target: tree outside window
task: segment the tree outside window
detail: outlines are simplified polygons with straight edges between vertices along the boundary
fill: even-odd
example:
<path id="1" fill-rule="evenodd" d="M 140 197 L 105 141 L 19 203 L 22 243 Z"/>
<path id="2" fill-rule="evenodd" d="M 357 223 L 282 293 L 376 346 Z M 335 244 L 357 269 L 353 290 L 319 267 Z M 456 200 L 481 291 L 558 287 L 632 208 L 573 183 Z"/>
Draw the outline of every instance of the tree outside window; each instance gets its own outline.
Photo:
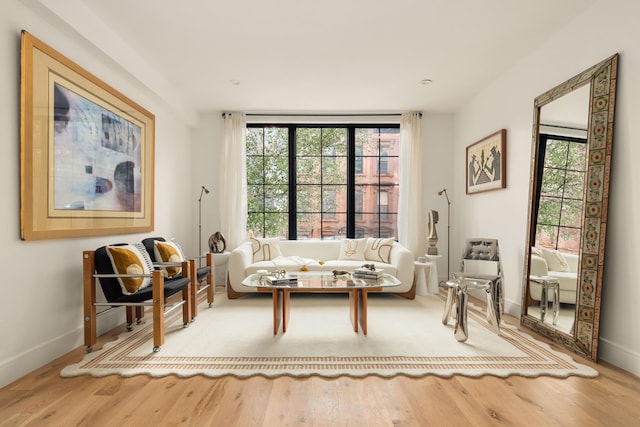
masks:
<path id="1" fill-rule="evenodd" d="M 586 163 L 586 140 L 577 138 L 548 135 L 541 135 L 540 148 L 542 163 L 542 171 L 538 194 L 538 211 L 536 221 L 536 231 L 535 242 L 536 246 L 559 250 L 568 253 L 579 253 L 582 230 L 582 221 L 584 186 L 584 179 Z"/>
<path id="2" fill-rule="evenodd" d="M 247 182 L 249 194 L 248 233 L 253 236 L 278 237 L 287 239 L 322 238 L 338 238 L 360 236 L 396 235 L 399 135 L 399 126 L 367 127 L 352 125 L 320 125 L 316 126 L 294 125 L 267 125 L 249 124 L 247 130 Z M 385 205 L 379 204 L 379 197 L 385 197 Z M 383 167 L 385 173 L 373 175 L 372 171 L 380 172 Z M 384 220 L 381 218 L 380 205 L 384 210 Z M 386 195 L 379 196 L 382 187 Z M 367 205 L 366 200 L 376 204 Z"/>

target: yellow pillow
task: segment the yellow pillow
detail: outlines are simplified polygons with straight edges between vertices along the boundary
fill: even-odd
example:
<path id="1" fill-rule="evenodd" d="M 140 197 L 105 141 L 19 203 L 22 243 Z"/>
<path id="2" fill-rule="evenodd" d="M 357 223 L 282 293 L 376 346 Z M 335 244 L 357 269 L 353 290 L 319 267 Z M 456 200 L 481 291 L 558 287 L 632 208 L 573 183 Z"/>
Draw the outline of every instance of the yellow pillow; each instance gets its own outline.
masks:
<path id="1" fill-rule="evenodd" d="M 138 249 L 131 245 L 125 245 L 121 246 L 107 246 L 107 253 L 111 261 L 113 269 L 116 274 L 150 274 L 151 272 L 145 263 L 143 258 Z M 150 278 L 141 278 L 116 278 L 121 286 L 123 293 L 129 295 L 134 293 L 143 288 L 149 286 L 151 282 Z"/>
<path id="2" fill-rule="evenodd" d="M 158 262 L 182 262 L 183 260 L 179 249 L 176 244 L 170 242 L 154 241 L 154 247 L 155 257 Z M 175 267 L 162 267 L 165 277 L 172 278 L 180 274 L 182 269 L 180 265 Z"/>

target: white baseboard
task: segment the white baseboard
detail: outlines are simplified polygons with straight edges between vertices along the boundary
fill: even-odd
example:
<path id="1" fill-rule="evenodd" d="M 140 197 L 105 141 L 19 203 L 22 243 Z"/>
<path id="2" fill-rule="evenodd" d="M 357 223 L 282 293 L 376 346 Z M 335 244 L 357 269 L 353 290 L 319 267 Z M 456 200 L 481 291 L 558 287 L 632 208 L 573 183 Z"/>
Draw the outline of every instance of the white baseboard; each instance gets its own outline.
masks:
<path id="1" fill-rule="evenodd" d="M 84 337 L 83 327 L 79 327 L 65 334 L 42 343 L 8 359 L 0 362 L 0 388 L 8 384 L 80 346 L 83 345 Z M 97 334 L 100 335 L 112 329 L 121 324 L 125 321 L 124 310 L 121 309 L 117 310 L 112 310 L 101 315 L 97 327 Z"/>
<path id="2" fill-rule="evenodd" d="M 636 352 L 632 350 L 612 342 L 604 338 L 600 338 L 599 341 L 598 356 L 599 360 L 605 361 L 632 374 L 640 377 L 640 353 Z"/>
<path id="3" fill-rule="evenodd" d="M 505 299 L 504 302 L 504 306 L 503 308 L 504 312 L 518 319 L 520 319 L 521 315 L 521 303 Z"/>

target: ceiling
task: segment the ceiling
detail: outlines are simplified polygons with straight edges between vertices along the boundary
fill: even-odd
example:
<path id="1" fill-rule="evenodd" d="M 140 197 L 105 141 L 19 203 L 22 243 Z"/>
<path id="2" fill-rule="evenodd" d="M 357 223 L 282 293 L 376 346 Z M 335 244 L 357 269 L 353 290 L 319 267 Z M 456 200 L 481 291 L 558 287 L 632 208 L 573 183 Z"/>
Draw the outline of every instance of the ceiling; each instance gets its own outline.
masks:
<path id="1" fill-rule="evenodd" d="M 595 0 L 547 0 L 525 1 L 501 0 L 322 0 L 188 0 L 179 2 L 166 0 L 38 0 L 143 83 L 166 100 L 196 111 L 299 112 L 379 112 L 412 111 L 453 112 L 508 68 L 534 50 Z M 421 84 L 422 79 L 432 79 L 432 84 Z"/>

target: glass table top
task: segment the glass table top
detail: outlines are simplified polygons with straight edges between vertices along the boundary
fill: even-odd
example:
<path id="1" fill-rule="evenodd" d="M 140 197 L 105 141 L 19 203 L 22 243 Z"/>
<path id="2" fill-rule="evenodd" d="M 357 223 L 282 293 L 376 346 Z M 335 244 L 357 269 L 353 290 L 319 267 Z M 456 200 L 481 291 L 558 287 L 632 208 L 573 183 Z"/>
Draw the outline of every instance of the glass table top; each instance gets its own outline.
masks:
<path id="1" fill-rule="evenodd" d="M 396 278 L 389 274 L 383 274 L 381 278 L 375 279 L 354 278 L 351 274 L 340 275 L 334 277 L 333 272 L 297 272 L 295 273 L 288 273 L 288 278 L 283 278 L 273 281 L 268 279 L 269 274 L 252 274 L 245 279 L 242 284 L 249 287 L 264 288 L 287 288 L 310 289 L 361 289 L 400 286 L 401 282 Z"/>

